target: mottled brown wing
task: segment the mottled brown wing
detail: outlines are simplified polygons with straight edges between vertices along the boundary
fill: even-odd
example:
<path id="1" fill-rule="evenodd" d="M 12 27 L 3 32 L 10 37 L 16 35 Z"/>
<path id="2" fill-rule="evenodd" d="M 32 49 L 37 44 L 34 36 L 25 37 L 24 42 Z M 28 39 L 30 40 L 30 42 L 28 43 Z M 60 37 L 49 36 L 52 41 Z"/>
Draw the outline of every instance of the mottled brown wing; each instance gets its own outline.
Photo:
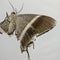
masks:
<path id="1" fill-rule="evenodd" d="M 47 32 L 53 28 L 56 24 L 56 20 L 50 17 L 46 16 L 42 16 L 38 18 L 32 25 L 38 33 L 40 35 L 41 35 Z"/>
<path id="2" fill-rule="evenodd" d="M 15 34 L 17 38 L 18 40 L 22 32 L 26 26 L 31 20 L 37 16 L 37 14 L 21 14 L 19 15 L 18 16 L 18 17 L 16 21 L 16 27 Z"/>
<path id="3" fill-rule="evenodd" d="M 45 33 L 46 32 L 47 32 L 53 28 L 56 24 L 56 20 L 50 17 L 42 15 L 42 16 L 37 17 L 35 20 L 33 18 L 32 20 L 34 20 L 33 23 L 31 21 L 27 24 L 26 28 L 25 29 L 21 35 L 20 40 L 21 40 L 21 44 L 24 46 L 26 46 L 31 42 L 33 35 L 34 37 L 37 33 L 38 35 L 36 36 L 39 36 Z M 30 25 L 28 24 L 31 22 L 33 24 Z M 29 27 L 27 27 L 28 25 L 29 25 Z M 26 30 L 26 31 L 25 32 L 25 30 Z M 34 39 L 33 38 L 33 40 L 34 40 Z"/>

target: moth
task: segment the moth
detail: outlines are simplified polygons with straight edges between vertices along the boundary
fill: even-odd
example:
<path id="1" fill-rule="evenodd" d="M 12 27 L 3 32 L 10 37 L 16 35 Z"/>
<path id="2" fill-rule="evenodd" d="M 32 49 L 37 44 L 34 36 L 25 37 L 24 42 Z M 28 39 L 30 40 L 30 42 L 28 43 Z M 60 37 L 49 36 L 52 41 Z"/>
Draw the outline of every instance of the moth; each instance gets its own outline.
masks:
<path id="1" fill-rule="evenodd" d="M 6 13 L 6 16 L 3 22 L 0 23 L 0 28 L 1 29 L 0 32 L 2 35 L 3 31 L 6 32 L 8 35 L 12 35 L 14 33 L 17 38 L 17 40 L 19 40 L 20 41 L 20 48 L 22 53 L 26 51 L 28 55 L 28 60 L 30 59 L 30 55 L 29 55 L 28 48 L 31 46 L 31 44 L 33 44 L 33 48 L 34 48 L 34 42 L 36 40 L 36 38 L 42 35 L 50 30 L 56 26 L 56 20 L 51 17 L 48 16 L 45 16 L 45 15 L 38 15 L 38 14 L 17 14 L 22 11 L 23 8 L 23 5 L 22 7 L 21 10 L 19 10 L 19 12 L 17 12 L 13 6 L 9 1 L 10 4 L 13 10 L 13 12 L 12 11 L 10 15 L 8 15 L 8 13 Z M 2 30 L 4 30 L 2 31 Z M 14 32 L 15 32 L 15 33 Z"/>

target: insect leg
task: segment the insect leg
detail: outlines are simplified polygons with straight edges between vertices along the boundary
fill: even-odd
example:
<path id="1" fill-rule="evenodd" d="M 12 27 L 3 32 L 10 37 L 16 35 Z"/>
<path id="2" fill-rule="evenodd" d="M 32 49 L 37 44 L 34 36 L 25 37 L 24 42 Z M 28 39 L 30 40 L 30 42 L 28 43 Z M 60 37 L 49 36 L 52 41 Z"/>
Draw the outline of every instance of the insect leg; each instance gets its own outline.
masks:
<path id="1" fill-rule="evenodd" d="M 31 44 L 33 44 L 33 50 L 34 48 L 34 42 L 32 41 L 30 41 L 27 46 L 28 47 L 30 47 Z M 29 39 L 31 38 L 28 33 L 25 34 L 27 34 Z"/>
<path id="2" fill-rule="evenodd" d="M 32 41 L 28 44 L 28 48 L 32 43 L 33 45 L 33 50 L 34 48 L 34 42 Z"/>
<path id="3" fill-rule="evenodd" d="M 32 40 L 33 46 L 33 50 L 35 47 L 34 46 L 34 42 Z"/>
<path id="4" fill-rule="evenodd" d="M 30 57 L 28 50 L 28 46 L 26 50 L 26 51 L 28 55 L 28 60 L 31 60 Z"/>

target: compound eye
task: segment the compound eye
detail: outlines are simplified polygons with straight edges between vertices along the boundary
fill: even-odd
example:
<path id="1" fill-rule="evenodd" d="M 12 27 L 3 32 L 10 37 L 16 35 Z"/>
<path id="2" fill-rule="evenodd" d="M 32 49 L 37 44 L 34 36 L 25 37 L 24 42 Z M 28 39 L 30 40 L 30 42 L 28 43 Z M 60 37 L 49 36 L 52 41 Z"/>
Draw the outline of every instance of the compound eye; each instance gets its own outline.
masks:
<path id="1" fill-rule="evenodd" d="M 17 14 L 14 12 L 10 13 L 13 14 Z"/>

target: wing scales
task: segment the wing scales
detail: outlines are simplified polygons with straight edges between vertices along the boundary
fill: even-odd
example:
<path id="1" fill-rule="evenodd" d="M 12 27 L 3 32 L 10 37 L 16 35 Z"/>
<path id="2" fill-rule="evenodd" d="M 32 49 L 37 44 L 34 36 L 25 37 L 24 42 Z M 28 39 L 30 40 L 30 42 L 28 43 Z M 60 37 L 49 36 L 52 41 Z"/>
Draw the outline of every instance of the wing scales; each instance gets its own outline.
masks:
<path id="1" fill-rule="evenodd" d="M 37 19 L 35 19 L 35 21 L 33 21 L 33 23 L 31 23 L 31 21 L 27 25 L 26 27 L 27 29 L 26 29 L 26 31 L 24 32 L 24 35 L 23 34 L 21 40 L 22 41 L 21 43 L 23 44 L 22 42 L 24 42 L 25 45 L 24 46 L 27 46 L 31 42 L 31 40 L 36 35 L 39 36 L 47 32 L 50 30 L 56 25 L 56 21 L 52 18 L 47 16 L 39 16 L 39 17 L 37 17 Z M 31 23 L 31 25 L 29 26 L 29 28 L 27 28 L 27 26 Z M 28 38 L 29 36 L 30 38 Z M 37 34 L 38 34 L 38 35 Z M 34 40 L 33 40 L 34 41 Z M 24 42 L 25 41 L 25 42 Z"/>

